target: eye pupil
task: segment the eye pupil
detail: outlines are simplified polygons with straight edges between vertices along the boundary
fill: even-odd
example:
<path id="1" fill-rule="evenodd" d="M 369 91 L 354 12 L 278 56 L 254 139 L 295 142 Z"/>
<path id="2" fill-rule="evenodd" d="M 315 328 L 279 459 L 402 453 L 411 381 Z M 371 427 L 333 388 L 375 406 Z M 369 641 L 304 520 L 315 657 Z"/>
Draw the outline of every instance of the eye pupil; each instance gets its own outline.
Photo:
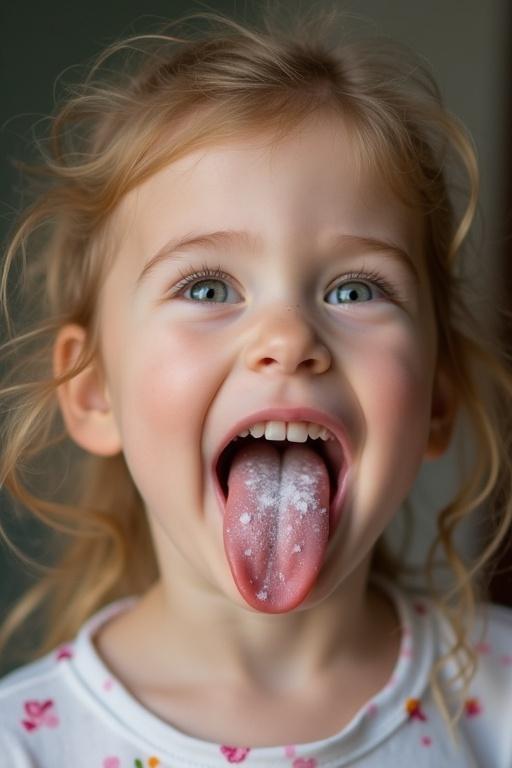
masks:
<path id="1" fill-rule="evenodd" d="M 226 298 L 227 294 L 225 287 L 221 281 L 212 279 L 210 280 L 197 281 L 191 288 L 191 296 L 195 299 L 210 301 L 215 300 L 219 285 L 222 289 L 220 298 L 221 300 Z M 213 283 L 215 287 L 211 287 Z"/>
<path id="2" fill-rule="evenodd" d="M 354 280 L 350 283 L 346 283 L 339 286 L 337 290 L 337 297 L 340 302 L 351 303 L 370 301 L 372 293 L 368 285 L 359 281 Z"/>

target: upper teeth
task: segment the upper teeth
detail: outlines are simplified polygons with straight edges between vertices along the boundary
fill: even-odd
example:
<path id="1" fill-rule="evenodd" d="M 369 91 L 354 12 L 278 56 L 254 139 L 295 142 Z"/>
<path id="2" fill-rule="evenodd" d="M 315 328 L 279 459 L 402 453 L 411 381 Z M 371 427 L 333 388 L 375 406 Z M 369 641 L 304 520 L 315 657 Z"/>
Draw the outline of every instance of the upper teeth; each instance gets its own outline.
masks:
<path id="1" fill-rule="evenodd" d="M 326 428 L 314 423 L 300 422 L 267 421 L 254 424 L 240 432 L 236 437 L 245 437 L 250 434 L 256 438 L 263 437 L 268 440 L 287 440 L 293 442 L 306 442 L 309 437 L 313 439 L 320 438 L 325 441 L 335 439 L 331 432 Z"/>

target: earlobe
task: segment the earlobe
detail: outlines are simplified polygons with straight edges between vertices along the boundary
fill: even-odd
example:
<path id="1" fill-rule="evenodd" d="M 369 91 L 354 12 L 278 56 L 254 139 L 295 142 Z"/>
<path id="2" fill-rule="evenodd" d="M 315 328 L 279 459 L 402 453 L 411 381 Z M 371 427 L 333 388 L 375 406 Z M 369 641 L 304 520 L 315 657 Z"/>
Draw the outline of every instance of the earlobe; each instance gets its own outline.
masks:
<path id="1" fill-rule="evenodd" d="M 429 459 L 435 459 L 441 456 L 449 446 L 455 423 L 457 411 L 457 400 L 453 380 L 443 368 L 439 367 L 435 376 L 432 394 L 430 432 L 425 453 L 425 457 Z"/>
<path id="2" fill-rule="evenodd" d="M 111 456 L 120 452 L 122 448 L 119 432 L 103 376 L 97 364 L 91 362 L 88 366 L 58 387 L 57 393 L 60 409 L 69 435 L 80 447 L 94 454 L 106 456 Z M 61 329 L 55 341 L 53 352 L 53 369 L 55 377 L 63 376 L 75 366 L 85 348 L 87 337 L 85 329 L 78 325 L 68 324 Z"/>

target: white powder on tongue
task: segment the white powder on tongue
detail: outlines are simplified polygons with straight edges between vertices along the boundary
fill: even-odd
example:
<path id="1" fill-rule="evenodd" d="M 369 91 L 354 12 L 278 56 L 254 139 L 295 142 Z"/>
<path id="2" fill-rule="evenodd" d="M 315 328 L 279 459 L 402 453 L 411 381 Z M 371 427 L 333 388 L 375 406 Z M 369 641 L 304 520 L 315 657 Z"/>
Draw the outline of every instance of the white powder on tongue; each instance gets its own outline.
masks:
<path id="1" fill-rule="evenodd" d="M 294 473 L 293 479 L 288 477 L 280 483 L 276 483 L 271 473 L 264 472 L 265 467 L 250 461 L 247 462 L 248 476 L 244 483 L 256 502 L 256 511 L 255 516 L 260 522 L 269 514 L 273 514 L 274 509 L 292 507 L 297 511 L 297 520 L 303 521 L 309 513 L 316 512 L 319 508 L 316 490 L 317 482 L 323 473 L 317 468 L 313 468 L 305 461 L 299 473 Z M 268 545 L 268 533 L 270 528 L 271 538 L 275 544 L 278 536 L 279 527 L 271 524 L 267 529 L 267 535 L 262 543 L 260 532 L 256 544 Z M 253 515 L 246 511 L 239 516 L 241 524 L 248 527 L 253 519 Z M 259 600 L 264 601 L 268 600 L 268 589 L 265 585 L 256 595 Z M 294 537 L 294 525 L 287 524 L 285 534 L 287 542 Z M 296 542 L 291 550 L 294 555 L 300 554 L 304 548 L 304 542 Z M 248 557 L 253 556 L 253 547 L 244 549 L 244 554 Z M 280 571 L 278 577 L 281 583 L 285 583 L 285 576 Z M 327 514 L 327 508 L 322 507 L 319 513 L 323 515 Z M 318 531 L 318 525 L 313 522 L 313 530 Z"/>
<path id="2" fill-rule="evenodd" d="M 232 465 L 228 482 L 229 491 L 225 527 L 226 543 L 237 585 L 246 595 L 264 604 L 279 599 L 279 605 L 291 604 L 301 589 L 305 592 L 320 564 L 328 530 L 328 507 L 328 479 L 326 484 L 326 468 L 318 457 L 313 461 L 311 448 L 301 456 L 302 445 L 286 448 L 286 464 L 284 455 L 276 462 L 276 446 L 265 455 L 262 450 L 256 460 L 243 448 Z M 297 575 L 304 572 L 304 578 Z"/>
<path id="3" fill-rule="evenodd" d="M 245 486 L 250 490 L 255 492 L 257 496 L 257 513 L 264 513 L 268 507 L 274 507 L 276 503 L 294 506 L 299 512 L 302 519 L 308 511 L 316 511 L 319 507 L 314 489 L 317 485 L 318 479 L 322 474 L 318 468 L 311 469 L 308 463 L 303 462 L 303 472 L 295 475 L 293 480 L 288 477 L 283 483 L 282 481 L 276 493 L 276 483 L 264 472 L 262 467 L 255 467 L 255 463 L 251 461 L 247 463 L 249 477 L 245 481 Z M 327 511 L 324 507 L 320 512 L 324 515 Z M 244 513 L 249 518 L 250 514 Z"/>

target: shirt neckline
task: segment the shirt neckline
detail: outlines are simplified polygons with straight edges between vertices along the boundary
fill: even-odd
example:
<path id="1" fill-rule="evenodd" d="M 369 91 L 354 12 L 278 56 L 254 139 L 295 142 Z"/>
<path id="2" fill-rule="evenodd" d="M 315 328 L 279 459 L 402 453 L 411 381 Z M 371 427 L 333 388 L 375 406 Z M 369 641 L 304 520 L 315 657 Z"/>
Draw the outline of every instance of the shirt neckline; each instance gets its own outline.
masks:
<path id="1" fill-rule="evenodd" d="M 426 598 L 419 602 L 385 579 L 373 577 L 372 581 L 388 595 L 396 610 L 402 630 L 399 654 L 391 676 L 386 684 L 353 718 L 341 731 L 326 739 L 294 745 L 293 759 L 314 757 L 324 765 L 339 768 L 349 764 L 374 748 L 400 726 L 409 716 L 406 706 L 407 699 L 420 699 L 427 686 L 434 653 L 434 625 L 429 618 L 430 610 Z M 197 739 L 182 732 L 145 708 L 112 673 L 98 653 L 92 639 L 98 629 L 116 615 L 133 607 L 140 598 L 131 596 L 113 602 L 99 610 L 85 622 L 75 638 L 74 649 L 69 668 L 78 690 L 112 727 L 124 733 L 125 738 L 150 753 L 157 753 L 161 761 L 167 760 L 183 766 L 203 766 L 207 768 L 227 765 L 229 761 L 224 750 L 234 748 Z M 292 766 L 292 747 L 253 747 L 248 746 L 251 765 L 269 768 Z"/>

